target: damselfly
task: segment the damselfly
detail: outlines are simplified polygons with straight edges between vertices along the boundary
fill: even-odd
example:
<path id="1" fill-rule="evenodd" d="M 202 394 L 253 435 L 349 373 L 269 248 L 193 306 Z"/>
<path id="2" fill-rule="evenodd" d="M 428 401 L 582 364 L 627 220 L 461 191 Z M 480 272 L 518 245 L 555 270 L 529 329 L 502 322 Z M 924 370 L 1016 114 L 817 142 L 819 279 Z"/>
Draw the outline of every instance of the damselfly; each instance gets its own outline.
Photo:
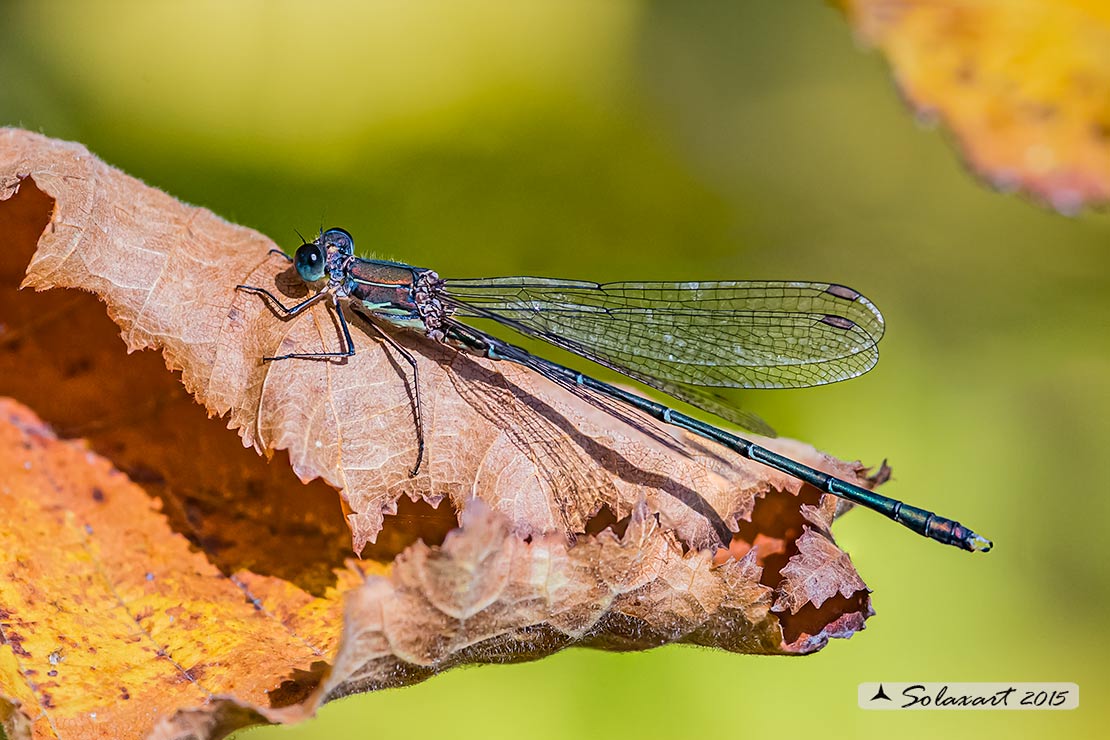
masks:
<path id="1" fill-rule="evenodd" d="M 879 310 L 856 290 L 837 284 L 804 282 L 642 282 L 596 283 L 552 278 L 506 277 L 483 279 L 441 279 L 435 271 L 396 262 L 355 257 L 353 237 L 343 229 L 333 228 L 299 247 L 291 261 L 299 277 L 316 292 L 290 308 L 265 289 L 240 284 L 237 289 L 266 297 L 285 318 L 294 317 L 321 300 L 331 306 L 341 328 L 343 347 L 338 351 L 294 353 L 262 358 L 266 361 L 350 357 L 355 351 L 341 299 L 410 364 L 414 377 L 414 405 L 418 451 L 413 476 L 420 470 L 424 447 L 417 361 L 374 322 L 378 320 L 424 333 L 428 339 L 492 359 L 518 363 L 585 397 L 615 402 L 719 444 L 747 458 L 786 473 L 821 490 L 880 513 L 927 537 L 971 551 L 988 551 L 993 544 L 957 522 L 836 478 L 647 398 L 543 358 L 466 323 L 467 319 L 486 319 L 579 356 L 753 431 L 767 431 L 759 419 L 730 405 L 712 389 L 809 387 L 855 377 L 873 368 L 884 326 Z"/>

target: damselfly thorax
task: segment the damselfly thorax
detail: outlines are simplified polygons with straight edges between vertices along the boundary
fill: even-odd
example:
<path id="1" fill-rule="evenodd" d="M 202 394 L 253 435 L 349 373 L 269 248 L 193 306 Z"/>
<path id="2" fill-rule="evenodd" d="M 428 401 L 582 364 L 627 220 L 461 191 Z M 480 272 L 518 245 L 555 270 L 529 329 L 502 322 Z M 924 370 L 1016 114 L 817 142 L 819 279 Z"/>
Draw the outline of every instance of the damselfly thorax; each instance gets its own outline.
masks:
<path id="1" fill-rule="evenodd" d="M 353 256 L 353 239 L 345 230 L 330 229 L 314 242 L 303 244 L 294 261 L 302 278 L 316 276 L 313 267 L 321 261 L 326 266 L 321 280 L 307 281 L 334 294 L 336 298 L 347 298 L 357 302 L 366 311 L 396 325 L 421 331 L 429 338 L 442 342 L 446 339 L 444 328 L 449 311 L 440 297 L 445 283 L 434 271 L 391 261 L 359 258 Z"/>

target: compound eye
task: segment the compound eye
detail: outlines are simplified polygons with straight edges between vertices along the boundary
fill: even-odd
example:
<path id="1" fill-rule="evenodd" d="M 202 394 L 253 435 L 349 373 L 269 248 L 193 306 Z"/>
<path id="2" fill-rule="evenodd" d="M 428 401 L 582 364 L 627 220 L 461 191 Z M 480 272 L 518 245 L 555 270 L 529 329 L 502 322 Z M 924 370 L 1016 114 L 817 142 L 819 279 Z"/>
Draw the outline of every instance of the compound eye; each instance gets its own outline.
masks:
<path id="1" fill-rule="evenodd" d="M 324 247 L 317 243 L 304 243 L 296 252 L 294 258 L 294 266 L 301 279 L 309 283 L 316 282 L 324 278 L 326 258 Z"/>

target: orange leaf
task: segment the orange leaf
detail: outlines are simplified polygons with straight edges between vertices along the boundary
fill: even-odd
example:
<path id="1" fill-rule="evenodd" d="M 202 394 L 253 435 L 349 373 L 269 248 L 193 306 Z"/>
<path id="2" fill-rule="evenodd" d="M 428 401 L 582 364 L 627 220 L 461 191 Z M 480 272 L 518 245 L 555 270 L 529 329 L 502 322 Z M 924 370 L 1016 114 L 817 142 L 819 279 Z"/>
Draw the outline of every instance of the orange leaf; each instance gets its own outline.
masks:
<path id="1" fill-rule="evenodd" d="M 863 39 L 882 48 L 907 99 L 924 116 L 939 116 L 954 132 L 970 165 L 996 187 L 1006 190 L 1019 189 L 1042 199 L 1063 213 L 1074 213 L 1084 205 L 1110 201 L 1110 3 L 1099 0 L 836 0 Z"/>
<path id="2" fill-rule="evenodd" d="M 174 534 L 153 498 L 80 443 L 60 441 L 30 411 L 9 400 L 0 400 L 0 476 L 5 515 L 0 583 L 0 637 L 7 645 L 0 671 L 0 683 L 32 719 L 35 737 L 119 737 L 122 728 L 149 729 L 159 717 L 227 692 L 258 707 L 269 707 L 267 693 L 278 688 L 277 677 L 311 669 L 335 652 L 335 633 L 312 629 L 320 623 L 311 599 L 285 602 L 288 620 L 255 606 L 242 585 L 226 577 L 184 538 Z M 334 610 L 332 621 L 340 618 L 335 602 L 322 607 Z"/>
<path id="3" fill-rule="evenodd" d="M 255 297 L 235 292 L 236 283 L 261 284 L 294 301 L 298 289 L 265 238 L 172 199 L 97 161 L 81 147 L 4 129 L 0 133 L 0 230 L 8 247 L 0 257 L 0 392 L 30 406 L 66 443 L 28 410 L 10 402 L 0 408 L 0 480 L 18 480 L 7 492 L 13 514 L 0 528 L 0 562 L 15 564 L 0 584 L 0 693 L 9 697 L 8 734 L 24 738 L 18 722 L 30 720 L 35 737 L 217 737 L 245 723 L 298 720 L 329 699 L 360 690 L 411 683 L 460 663 L 534 659 L 573 644 L 635 650 L 679 640 L 753 653 L 806 653 L 859 629 L 870 612 L 868 591 L 827 534 L 839 504 L 797 481 L 702 442 L 632 428 L 522 368 L 466 356 L 412 334 L 395 334 L 420 362 L 429 454 L 420 477 L 409 478 L 416 438 L 407 386 L 375 338 L 353 326 L 358 354 L 344 362 L 260 362 L 279 347 L 318 347 L 336 341 L 335 325 L 323 309 L 283 323 Z M 835 461 L 796 441 L 770 440 L 765 443 L 803 462 L 870 487 L 863 466 Z M 210 414 L 226 415 L 242 439 L 208 416 L 164 366 L 163 359 Z M 348 560 L 351 535 L 362 561 Z"/>

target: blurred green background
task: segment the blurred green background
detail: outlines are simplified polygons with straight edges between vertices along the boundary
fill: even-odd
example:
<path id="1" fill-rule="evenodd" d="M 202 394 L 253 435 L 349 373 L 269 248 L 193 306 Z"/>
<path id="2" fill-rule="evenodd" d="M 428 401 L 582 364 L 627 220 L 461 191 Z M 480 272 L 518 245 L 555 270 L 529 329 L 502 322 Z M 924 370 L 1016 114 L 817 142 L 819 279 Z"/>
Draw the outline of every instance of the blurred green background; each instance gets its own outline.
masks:
<path id="1" fill-rule="evenodd" d="M 923 541 L 879 517 L 858 511 L 837 523 L 836 536 L 874 592 L 876 615 L 863 633 L 802 659 L 748 657 L 677 646 L 626 656 L 573 649 L 535 664 L 455 670 L 420 685 L 336 702 L 306 725 L 243 732 L 244 740 L 388 737 L 562 738 L 579 736 L 678 737 L 769 734 L 927 738 L 954 731 L 1030 737 L 1094 737 L 1107 719 L 1110 587 L 1104 531 L 1109 518 L 1110 220 L 1105 214 L 1066 219 L 1017 198 L 990 193 L 966 173 L 942 134 L 921 129 L 900 102 L 881 58 L 857 48 L 842 17 L 820 3 L 533 0 L 526 2 L 257 2 L 4 3 L 0 8 L 0 122 L 82 142 L 107 161 L 176 196 L 266 233 L 289 248 L 322 224 L 348 227 L 364 250 L 435 268 L 452 277 L 535 272 L 586 278 L 800 278 L 848 283 L 876 301 L 889 320 L 880 367 L 858 381 L 812 390 L 750 394 L 750 405 L 780 429 L 841 457 L 894 464 L 889 493 L 962 520 L 996 541 L 996 551 L 979 557 Z M 1073 713 L 881 713 L 856 709 L 856 683 L 876 680 L 1073 681 L 1081 685 L 1082 707 Z"/>

